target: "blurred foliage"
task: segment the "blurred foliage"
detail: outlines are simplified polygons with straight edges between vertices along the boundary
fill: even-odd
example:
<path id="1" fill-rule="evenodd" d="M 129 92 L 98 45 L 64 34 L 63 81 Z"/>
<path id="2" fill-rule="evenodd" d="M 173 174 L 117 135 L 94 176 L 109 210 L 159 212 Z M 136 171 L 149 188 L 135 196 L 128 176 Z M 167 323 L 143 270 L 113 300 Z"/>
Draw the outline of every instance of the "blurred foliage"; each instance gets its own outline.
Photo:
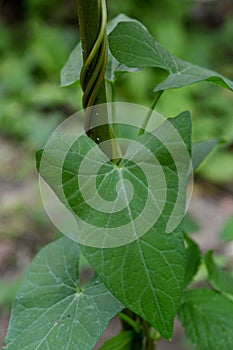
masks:
<path id="1" fill-rule="evenodd" d="M 56 125 L 71 114 L 81 108 L 81 92 L 79 87 L 59 88 L 59 74 L 70 52 L 78 41 L 76 2 L 71 0 L 64 1 L 26 0 L 10 0 L 3 3 L 1 11 L 0 34 L 0 55 L 1 59 L 0 72 L 0 126 L 1 134 L 26 142 L 34 149 L 40 147 L 46 140 Z M 233 30 L 233 0 L 216 0 L 212 1 L 196 0 L 163 1 L 123 0 L 113 1 L 107 0 L 109 19 L 122 12 L 143 22 L 156 39 L 176 55 L 195 64 L 199 64 L 219 72 L 233 80 L 233 48 L 232 44 Z M 233 95 L 226 90 L 203 83 L 165 93 L 158 105 L 158 110 L 165 115 L 173 116 L 186 109 L 190 109 L 193 117 L 193 134 L 194 140 L 219 137 L 226 140 L 225 145 L 221 145 L 204 163 L 197 171 L 204 177 L 215 182 L 231 181 L 233 177 Z M 117 85 L 117 99 L 150 106 L 153 98 L 153 89 L 156 83 L 162 79 L 161 71 L 153 69 L 145 70 L 122 77 Z"/>
<path id="2" fill-rule="evenodd" d="M 7 281 L 0 279 L 0 307 L 1 311 L 5 312 L 10 311 L 12 305 L 14 300 L 15 300 L 16 294 L 21 284 L 21 279 L 11 280 L 13 281 Z"/>
<path id="3" fill-rule="evenodd" d="M 0 53 L 1 57 L 0 74 L 0 126 L 1 134 L 26 142 L 35 149 L 43 145 L 50 134 L 59 123 L 68 115 L 76 111 L 80 106 L 80 92 L 73 89 L 61 89 L 59 86 L 59 77 L 60 71 L 69 52 L 77 40 L 77 34 L 71 25 L 64 26 L 56 23 L 51 25 L 41 17 L 49 9 L 50 13 L 54 13 L 51 6 L 56 6 L 54 0 L 48 3 L 44 1 L 27 1 L 22 4 L 26 7 L 25 16 L 19 23 L 17 18 L 12 22 L 11 16 L 9 25 L 8 20 L 7 11 L 3 11 L 3 15 L 6 14 L 6 18 L 3 17 L 0 26 Z M 44 10 L 36 12 L 36 4 Z M 6 4 L 3 10 L 10 6 Z"/>
<path id="4" fill-rule="evenodd" d="M 232 215 L 225 221 L 223 226 L 220 231 L 219 235 L 221 240 L 226 241 L 233 241 L 233 215 Z"/>

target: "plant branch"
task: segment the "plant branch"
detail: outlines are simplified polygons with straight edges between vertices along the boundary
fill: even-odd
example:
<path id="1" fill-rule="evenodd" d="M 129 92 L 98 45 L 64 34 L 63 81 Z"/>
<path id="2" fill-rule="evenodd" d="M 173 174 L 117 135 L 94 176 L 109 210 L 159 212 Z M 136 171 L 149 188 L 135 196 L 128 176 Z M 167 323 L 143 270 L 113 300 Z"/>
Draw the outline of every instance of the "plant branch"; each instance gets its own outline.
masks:
<path id="1" fill-rule="evenodd" d="M 156 348 L 155 340 L 152 338 L 151 337 L 151 327 L 146 320 L 142 320 L 143 329 L 144 333 L 144 350 L 155 350 Z"/>
<path id="2" fill-rule="evenodd" d="M 144 120 L 140 130 L 139 131 L 138 135 L 140 135 L 144 134 L 146 128 L 152 114 L 163 92 L 164 91 L 159 91 L 156 95 L 153 102 L 151 107 Z"/>
<path id="3" fill-rule="evenodd" d="M 123 329 L 129 329 L 133 328 L 136 333 L 140 333 L 140 325 L 128 315 L 127 314 L 126 312 L 121 312 L 119 313 L 120 321 L 121 319 Z"/>
<path id="4" fill-rule="evenodd" d="M 155 350 L 157 341 L 161 339 L 161 337 L 150 325 L 147 321 L 130 310 L 128 309 L 124 309 L 123 311 L 119 313 L 120 321 L 121 319 L 122 329 L 125 330 L 134 330 L 135 334 L 132 344 L 132 349 L 135 350 Z"/>

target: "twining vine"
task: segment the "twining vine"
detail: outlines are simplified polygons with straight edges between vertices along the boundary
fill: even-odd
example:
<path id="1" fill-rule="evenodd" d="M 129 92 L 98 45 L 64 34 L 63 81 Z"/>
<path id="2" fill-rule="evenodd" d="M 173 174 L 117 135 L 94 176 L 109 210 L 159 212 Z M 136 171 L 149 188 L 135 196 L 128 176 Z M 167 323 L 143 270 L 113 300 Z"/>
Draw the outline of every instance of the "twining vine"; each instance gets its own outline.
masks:
<path id="1" fill-rule="evenodd" d="M 100 0 L 96 1 L 90 0 L 79 0 L 77 3 L 79 23 L 83 57 L 83 65 L 80 77 L 80 82 L 83 92 L 83 108 L 86 109 L 85 128 L 87 135 L 97 143 L 107 140 L 112 139 L 111 129 L 108 124 L 107 111 L 97 118 L 95 112 L 95 108 L 89 109 L 87 108 L 90 107 L 107 102 L 106 95 L 105 82 L 104 78 L 108 57 L 108 49 L 106 28 L 107 22 L 107 13 L 105 0 Z M 99 123 L 100 127 L 96 127 Z"/>
<path id="2" fill-rule="evenodd" d="M 99 16 L 100 20 L 100 25 L 98 34 L 94 44 L 86 60 L 83 65 L 81 72 L 80 79 L 81 86 L 83 90 L 83 106 L 84 108 L 93 106 L 95 104 L 102 82 L 103 84 L 107 61 L 107 38 L 106 34 L 107 16 L 105 0 L 100 0 L 98 6 L 100 14 Z"/>

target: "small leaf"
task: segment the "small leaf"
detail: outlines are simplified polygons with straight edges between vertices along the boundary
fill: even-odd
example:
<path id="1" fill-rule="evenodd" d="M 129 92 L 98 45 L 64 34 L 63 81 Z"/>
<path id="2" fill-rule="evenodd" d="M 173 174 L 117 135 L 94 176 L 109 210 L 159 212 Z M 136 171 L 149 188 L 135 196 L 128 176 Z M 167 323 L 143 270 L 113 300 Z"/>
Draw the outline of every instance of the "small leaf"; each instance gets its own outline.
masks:
<path id="1" fill-rule="evenodd" d="M 218 140 L 217 139 L 214 139 L 210 140 L 200 141 L 192 144 L 192 161 L 193 169 L 195 170 L 203 161 L 211 152 L 218 142 Z"/>
<path id="2" fill-rule="evenodd" d="M 4 349 L 11 350 L 41 350 L 48 349 L 91 350 L 95 343 L 106 327 L 111 318 L 115 316 L 122 308 L 121 304 L 114 298 L 104 285 L 96 280 L 91 283 L 82 290 L 79 289 L 78 274 L 79 248 L 77 243 L 67 238 L 62 238 L 50 244 L 40 251 L 31 264 L 21 287 L 18 293 L 12 312 L 8 331 L 5 342 L 6 345 Z"/>
<path id="3" fill-rule="evenodd" d="M 233 320 L 233 302 L 224 296 L 214 291 L 206 289 L 198 289 L 184 292 L 183 301 L 178 312 L 178 316 L 185 330 L 186 335 L 197 350 L 233 350 L 233 334 L 232 330 Z"/>
<path id="4" fill-rule="evenodd" d="M 201 256 L 201 252 L 199 246 L 186 234 L 184 234 L 184 237 L 186 245 L 186 263 L 185 276 L 185 280 L 184 285 L 187 286 L 192 280 L 196 274 L 198 270 L 199 264 L 200 266 Z"/>
<path id="5" fill-rule="evenodd" d="M 220 291 L 220 292 L 230 294 L 233 296 L 233 275 L 230 273 L 223 270 L 219 267 L 218 267 L 213 258 L 213 253 L 212 251 L 208 251 L 205 255 L 204 259 L 206 267 L 207 267 L 208 275 L 209 282 L 213 285 L 213 287 Z"/>
<path id="6" fill-rule="evenodd" d="M 233 90 L 233 82 L 218 73 L 192 64 L 184 61 L 170 54 L 168 50 L 158 43 L 140 23 L 130 22 L 121 22 L 116 27 L 109 35 L 109 41 L 110 49 L 114 57 L 121 63 L 131 67 L 136 67 L 140 68 L 145 67 L 157 67 L 166 70 L 169 75 L 166 79 L 155 87 L 154 91 L 161 91 L 185 86 L 200 81 L 208 81 L 224 87 Z"/>
<path id="7" fill-rule="evenodd" d="M 81 43 L 78 43 L 78 44 L 73 50 L 69 56 L 67 61 L 61 71 L 61 78 L 60 84 L 62 87 L 74 85 L 79 85 L 80 83 L 80 75 L 83 63 L 81 45 Z"/>
<path id="8" fill-rule="evenodd" d="M 225 223 L 220 233 L 220 238 L 225 241 L 233 241 L 233 216 L 231 217 L 229 217 L 227 221 Z"/>
<path id="9" fill-rule="evenodd" d="M 118 335 L 109 340 L 104 343 L 105 344 L 98 349 L 100 350 L 132 350 L 132 341 L 134 337 L 134 332 L 132 331 L 125 331 L 118 334 Z"/>

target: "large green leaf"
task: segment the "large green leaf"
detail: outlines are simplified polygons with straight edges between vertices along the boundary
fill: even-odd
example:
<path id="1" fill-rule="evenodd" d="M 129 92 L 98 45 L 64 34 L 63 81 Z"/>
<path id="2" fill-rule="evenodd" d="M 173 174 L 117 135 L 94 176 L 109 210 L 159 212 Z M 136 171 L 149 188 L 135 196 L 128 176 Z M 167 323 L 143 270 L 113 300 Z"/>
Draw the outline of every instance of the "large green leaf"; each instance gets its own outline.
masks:
<path id="1" fill-rule="evenodd" d="M 213 258 L 213 253 L 212 251 L 208 251 L 205 255 L 204 259 L 206 267 L 207 267 L 209 280 L 213 287 L 220 291 L 224 293 L 231 294 L 229 295 L 233 296 L 233 275 L 229 272 L 225 271 L 219 267 L 218 267 Z"/>
<path id="2" fill-rule="evenodd" d="M 82 54 L 81 43 L 78 43 L 69 56 L 67 61 L 64 66 L 61 72 L 61 76 L 60 78 L 62 87 L 73 85 L 80 85 L 80 75 L 83 64 Z M 106 69 L 105 76 L 106 81 L 113 82 L 119 77 L 126 72 L 134 72 L 138 71 L 138 68 L 131 68 L 124 65 L 118 62 L 113 56 L 109 50 L 108 57 L 108 61 Z M 120 14 L 109 22 L 107 28 L 108 35 L 115 27 L 119 22 L 124 21 L 132 21 L 136 22 L 136 20 L 130 18 L 124 14 Z"/>
<path id="3" fill-rule="evenodd" d="M 84 288 L 80 290 L 78 277 L 79 248 L 77 243 L 67 238 L 62 238 L 45 247 L 37 256 L 33 261 L 29 268 L 22 286 L 19 291 L 13 308 L 9 327 L 5 342 L 5 349 L 11 350 L 43 350 L 47 349 L 52 350 L 58 349 L 77 350 L 87 350 L 92 348 L 112 317 L 121 310 L 122 306 L 111 294 L 102 283 L 96 280 Z"/>
<path id="4" fill-rule="evenodd" d="M 178 316 L 185 330 L 186 335 L 196 348 L 194 349 L 203 350 L 232 350 L 233 346 L 233 334 L 232 330 L 233 320 L 233 302 L 224 296 L 214 291 L 206 289 L 198 289 L 194 290 L 191 290 L 184 293 L 183 301 L 178 313 Z"/>
<path id="5" fill-rule="evenodd" d="M 169 74 L 166 79 L 155 87 L 154 91 L 168 90 L 169 89 L 182 87 L 200 81 L 208 81 L 224 87 L 233 90 L 233 82 L 218 73 L 192 64 L 182 60 L 170 54 L 168 50 L 158 43 L 141 24 L 133 22 L 120 22 L 116 27 L 109 35 L 109 41 L 110 49 L 114 57 L 121 63 L 131 67 L 157 67 L 166 70 Z"/>
<path id="6" fill-rule="evenodd" d="M 166 198 L 163 209 L 154 225 L 153 224 L 156 213 L 156 202 L 160 197 L 164 184 L 156 172 L 150 172 L 150 176 L 155 179 L 155 188 L 149 188 L 150 193 L 157 191 L 148 212 L 144 214 L 144 227 L 151 221 L 153 225 L 142 235 L 135 230 L 134 219 L 143 211 L 148 194 L 148 186 L 147 179 L 137 163 L 123 158 L 120 168 L 111 163 L 91 139 L 84 135 L 74 142 L 67 153 L 65 159 L 61 156 L 62 140 L 60 146 L 58 140 L 44 152 L 44 167 L 40 168 L 40 173 L 67 207 L 81 219 L 81 230 L 77 234 L 77 240 L 85 241 L 87 245 L 91 242 L 97 243 L 94 239 L 113 242 L 113 247 L 107 248 L 82 246 L 82 251 L 101 279 L 109 289 L 124 305 L 143 317 L 149 322 L 166 338 L 171 338 L 173 330 L 173 323 L 183 290 L 185 259 L 185 252 L 181 225 L 177 223 L 171 232 L 167 233 L 167 226 L 171 219 L 184 214 L 186 182 L 189 167 L 189 163 L 181 157 L 176 163 L 169 152 L 169 140 L 164 144 L 153 135 L 147 133 L 136 138 L 138 142 L 152 152 L 157 159 L 166 181 Z M 190 155 L 191 149 L 191 122 L 189 113 L 185 112 L 163 124 L 157 129 L 157 136 L 167 131 L 169 122 L 180 134 L 181 144 L 175 144 L 171 139 L 171 144 L 176 152 L 185 144 Z M 135 190 L 129 204 L 125 202 L 124 209 L 114 212 L 114 200 L 116 196 L 116 185 L 123 178 L 132 184 Z M 98 195 L 106 200 L 99 201 L 97 208 L 91 207 L 87 202 Z M 179 187 L 177 169 L 179 161 L 183 168 L 181 177 L 184 181 L 183 186 Z M 119 242 L 119 237 L 110 230 L 120 225 L 120 246 L 114 246 L 115 241 Z M 95 194 L 89 191 L 90 182 L 94 174 L 96 178 Z M 181 202 L 181 213 L 173 213 L 178 197 Z M 129 147 L 127 154 L 133 153 L 133 157 L 137 158 L 138 151 Z M 153 166 L 144 154 L 140 162 Z M 106 201 L 113 205 L 108 213 L 104 206 Z M 121 181 L 123 193 L 127 193 L 126 184 Z M 83 171 L 81 165 L 84 160 L 89 162 Z M 84 182 L 81 191 L 77 176 Z M 96 175 L 96 166 L 103 164 Z M 129 225 L 130 235 L 123 225 Z M 83 188 L 88 198 L 84 199 L 83 194 Z M 61 168 L 63 185 L 59 181 L 61 174 Z M 133 240 L 128 241 L 129 237 L 136 236 Z M 94 147 L 97 151 L 90 155 Z"/>
<path id="7" fill-rule="evenodd" d="M 83 246 L 82 250 L 103 281 L 116 297 L 129 308 L 141 316 L 154 326 L 164 338 L 171 338 L 173 330 L 173 321 L 176 314 L 183 288 L 184 271 L 185 261 L 185 253 L 182 235 L 182 229 L 180 226 L 175 230 L 169 234 L 166 233 L 165 224 L 171 214 L 171 208 L 174 204 L 175 198 L 174 193 L 177 189 L 177 184 L 173 166 L 174 166 L 165 147 L 153 140 L 153 145 L 155 154 L 163 166 L 163 170 L 166 177 L 168 192 L 167 203 L 160 218 L 153 227 L 141 238 L 130 244 L 112 249 L 97 249 Z M 170 120 L 177 129 L 189 149 L 191 142 L 191 127 L 190 120 L 186 112 L 175 118 Z"/>
<path id="8" fill-rule="evenodd" d="M 199 246 L 186 234 L 184 234 L 185 241 L 186 245 L 186 263 L 185 276 L 185 280 L 184 285 L 186 286 L 191 282 L 198 270 L 200 264 L 201 258 L 201 252 Z"/>

